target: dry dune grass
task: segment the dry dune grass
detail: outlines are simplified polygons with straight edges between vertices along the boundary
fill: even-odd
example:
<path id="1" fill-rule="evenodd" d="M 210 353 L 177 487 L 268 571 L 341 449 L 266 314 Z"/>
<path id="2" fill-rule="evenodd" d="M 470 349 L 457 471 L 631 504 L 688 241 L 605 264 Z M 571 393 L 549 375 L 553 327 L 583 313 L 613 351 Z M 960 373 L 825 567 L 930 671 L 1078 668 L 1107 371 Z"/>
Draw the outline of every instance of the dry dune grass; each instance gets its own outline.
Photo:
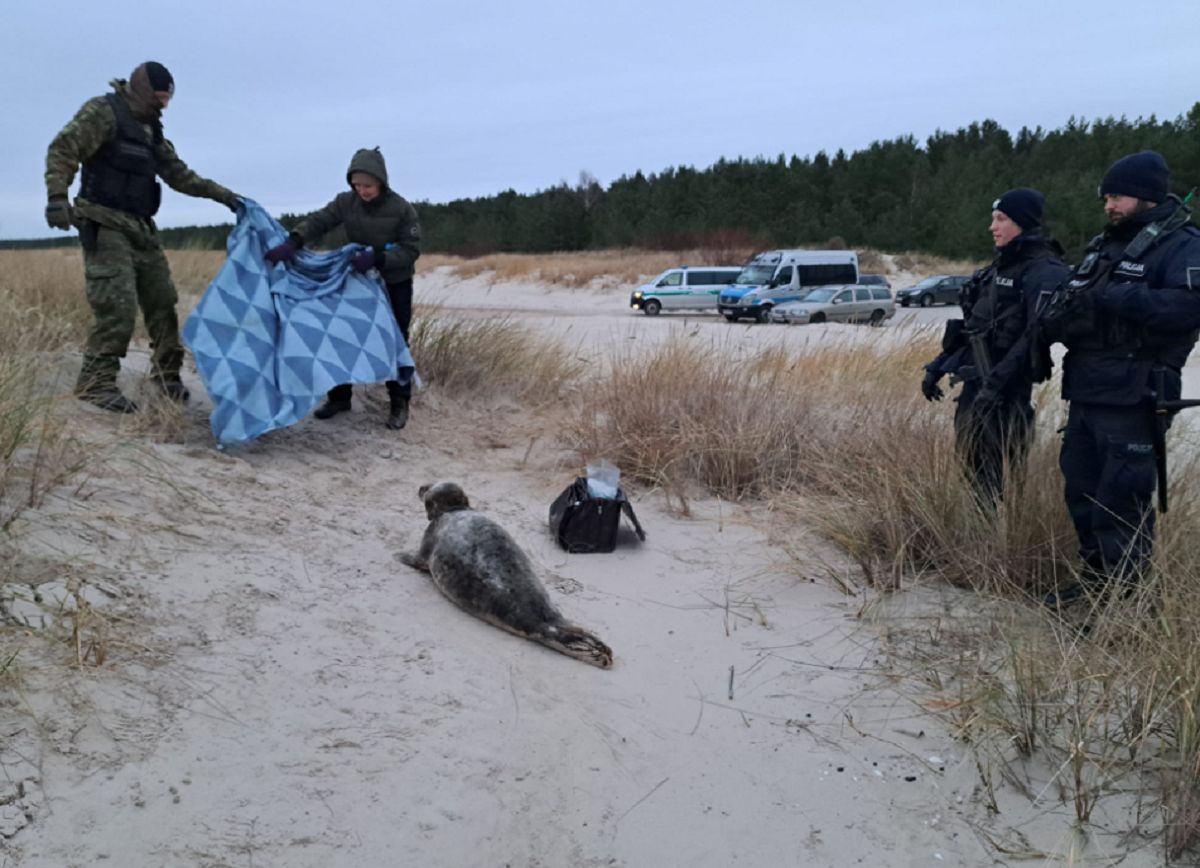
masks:
<path id="1" fill-rule="evenodd" d="M 891 422 L 877 399 L 893 387 L 904 390 L 896 412 L 901 418 L 912 413 L 910 374 L 916 358 L 932 356 L 933 332 L 915 331 L 912 340 L 896 351 L 849 344 L 828 344 L 801 354 L 773 348 L 747 357 L 734 347 L 711 347 L 680 338 L 649 355 L 616 357 L 588 393 L 591 406 L 572 431 L 576 447 L 586 455 L 615 455 L 636 479 L 653 484 L 698 484 L 723 497 L 734 499 L 788 490 L 798 485 L 821 484 L 812 473 L 829 455 L 842 456 L 862 437 L 862 426 L 887 431 Z"/>
<path id="2" fill-rule="evenodd" d="M 1031 600 L 1053 587 L 1077 580 L 1074 534 L 1062 501 L 1055 429 L 1062 422 L 1055 383 L 1042 389 L 1039 430 L 1024 474 L 1014 474 L 997 510 L 977 502 L 955 459 L 948 407 L 927 404 L 916 394 L 911 359 L 931 356 L 936 336 L 926 331 L 897 351 L 828 346 L 799 356 L 774 349 L 747 356 L 678 341 L 643 358 L 618 359 L 601 375 L 571 436 L 583 455 L 615 457 L 629 476 L 677 493 L 695 485 L 726 498 L 755 496 L 768 499 L 783 526 L 813 528 L 847 552 L 862 567 L 864 580 L 882 591 L 908 585 L 918 576 L 938 578 L 976 590 L 986 617 L 949 619 L 900 652 L 917 667 L 937 698 L 920 703 L 944 715 L 978 754 L 981 789 L 991 801 L 1003 781 L 1028 794 L 1054 792 L 1071 808 L 1083 836 L 1101 799 L 1127 799 L 1132 791 L 1157 805 L 1165 851 L 1174 860 L 1193 849 L 1200 835 L 1200 698 L 1200 600 L 1194 590 L 1199 571 L 1200 463 L 1176 460 L 1170 513 L 1162 518 L 1152 574 L 1128 595 L 1100 595 L 1058 616 Z M 807 569 L 807 553 L 798 553 L 798 569 Z"/>
<path id="3" fill-rule="evenodd" d="M 893 258 L 893 264 L 897 270 L 924 275 L 949 274 L 970 275 L 984 263 L 978 261 L 951 259 L 924 253 L 912 252 L 897 253 Z"/>
<path id="4" fill-rule="evenodd" d="M 199 250 L 168 250 L 167 255 L 170 266 L 173 280 L 180 296 L 200 295 L 216 275 L 225 260 L 225 251 Z"/>
<path id="5" fill-rule="evenodd" d="M 630 249 L 538 254 L 494 254 L 467 259 L 449 257 L 421 258 L 421 268 L 427 268 L 448 265 L 456 277 L 464 280 L 484 275 L 492 282 L 537 281 L 572 288 L 624 285 L 639 282 L 680 264 L 739 265 L 745 256 L 734 261 L 718 262 L 711 252 L 699 251 L 661 252 Z"/>
<path id="6" fill-rule="evenodd" d="M 46 350 L 61 339 L 82 336 L 91 317 L 85 297 L 82 261 L 79 251 L 72 248 L 31 251 L 0 251 L 0 303 L 4 308 L 0 321 L 0 353 L 22 341 L 22 349 L 29 350 L 31 344 Z"/>
<path id="7" fill-rule="evenodd" d="M 55 413 L 55 395 L 63 386 L 54 378 L 58 370 L 57 353 L 83 336 L 89 316 L 84 298 L 82 268 L 76 251 L 49 250 L 24 252 L 0 251 L 0 472 L 0 528 L 7 528 L 24 508 L 38 504 L 43 494 L 76 469 L 82 459 L 60 414 Z"/>
<path id="8" fill-rule="evenodd" d="M 740 265 L 757 250 L 748 247 L 675 251 L 654 251 L 637 249 L 588 251 L 541 254 L 493 254 L 470 258 L 433 254 L 423 256 L 419 264 L 420 269 L 448 268 L 455 277 L 464 280 L 484 276 L 491 282 L 535 281 L 573 288 L 623 286 L 643 281 L 669 268 L 684 265 Z M 880 251 L 863 249 L 858 252 L 861 271 L 887 274 L 899 271 L 922 274 L 952 273 L 969 275 L 979 264 L 914 253 L 899 254 L 890 260 Z"/>
<path id="9" fill-rule="evenodd" d="M 503 318 L 467 319 L 448 314 L 437 307 L 422 307 L 415 318 L 410 336 L 413 356 L 420 359 L 420 373 L 427 386 L 450 395 L 480 397 L 509 396 L 537 405 L 556 401 L 567 386 L 577 380 L 585 365 L 570 353 L 564 344 L 539 338 L 520 325 Z"/>

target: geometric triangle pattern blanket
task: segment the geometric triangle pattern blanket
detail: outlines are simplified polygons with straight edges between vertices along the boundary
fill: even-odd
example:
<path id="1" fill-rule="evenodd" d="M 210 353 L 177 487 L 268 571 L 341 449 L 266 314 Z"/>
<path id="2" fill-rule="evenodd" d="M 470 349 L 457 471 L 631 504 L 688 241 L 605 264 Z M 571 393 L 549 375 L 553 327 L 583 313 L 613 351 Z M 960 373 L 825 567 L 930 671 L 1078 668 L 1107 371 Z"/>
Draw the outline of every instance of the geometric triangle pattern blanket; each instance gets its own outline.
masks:
<path id="1" fill-rule="evenodd" d="M 271 430 L 289 426 L 305 417 L 332 387 L 344 383 L 371 383 L 393 379 L 406 382 L 416 376 L 412 356 L 397 324 L 381 280 L 374 270 L 363 276 L 351 269 L 350 258 L 365 247 L 353 243 L 336 251 L 319 253 L 301 249 L 291 264 L 272 266 L 263 258 L 266 251 L 285 240 L 288 232 L 254 201 L 243 198 L 236 225 L 228 238 L 226 261 L 186 321 L 182 333 L 213 404 L 211 427 L 220 446 L 246 443 Z"/>

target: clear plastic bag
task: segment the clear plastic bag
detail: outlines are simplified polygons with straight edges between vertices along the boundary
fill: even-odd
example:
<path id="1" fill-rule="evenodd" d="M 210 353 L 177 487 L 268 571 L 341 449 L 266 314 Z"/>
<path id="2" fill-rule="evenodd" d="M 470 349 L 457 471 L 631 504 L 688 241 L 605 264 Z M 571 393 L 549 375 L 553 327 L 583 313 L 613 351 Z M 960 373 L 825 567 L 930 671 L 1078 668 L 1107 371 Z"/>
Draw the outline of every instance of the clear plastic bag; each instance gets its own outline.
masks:
<path id="1" fill-rule="evenodd" d="M 606 459 L 600 459 L 596 461 L 588 463 L 586 469 L 588 493 L 593 497 L 604 499 L 615 499 L 618 494 L 620 478 L 620 470 Z"/>

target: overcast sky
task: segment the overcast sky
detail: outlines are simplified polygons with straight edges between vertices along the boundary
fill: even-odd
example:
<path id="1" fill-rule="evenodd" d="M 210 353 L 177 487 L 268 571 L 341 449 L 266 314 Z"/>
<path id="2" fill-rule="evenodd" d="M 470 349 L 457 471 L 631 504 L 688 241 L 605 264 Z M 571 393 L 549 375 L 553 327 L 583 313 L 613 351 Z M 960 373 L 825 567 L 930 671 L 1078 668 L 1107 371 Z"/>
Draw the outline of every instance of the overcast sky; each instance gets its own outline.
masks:
<path id="1" fill-rule="evenodd" d="M 1195 0 L 1117 2 L 1106 0 L 1008 0 L 1004 2 L 693 0 L 554 0 L 393 2 L 175 2 L 5 0 L 0 30 L 0 68 L 4 82 L 0 171 L 0 238 L 45 237 L 45 147 L 83 102 L 148 58 L 163 62 L 176 78 L 176 97 L 164 115 L 165 132 L 190 167 L 279 213 L 311 211 L 343 189 L 349 156 L 359 147 L 381 146 L 394 188 L 411 200 L 441 202 L 513 189 L 528 193 L 589 172 L 605 185 L 623 174 L 686 165 L 703 168 L 722 158 L 846 152 L 911 132 L 919 139 L 990 117 L 1009 129 L 1063 126 L 1070 117 L 1177 117 L 1200 99 L 1200 4 Z M 223 222 L 231 216 L 220 205 L 166 191 L 158 222 L 164 226 Z"/>

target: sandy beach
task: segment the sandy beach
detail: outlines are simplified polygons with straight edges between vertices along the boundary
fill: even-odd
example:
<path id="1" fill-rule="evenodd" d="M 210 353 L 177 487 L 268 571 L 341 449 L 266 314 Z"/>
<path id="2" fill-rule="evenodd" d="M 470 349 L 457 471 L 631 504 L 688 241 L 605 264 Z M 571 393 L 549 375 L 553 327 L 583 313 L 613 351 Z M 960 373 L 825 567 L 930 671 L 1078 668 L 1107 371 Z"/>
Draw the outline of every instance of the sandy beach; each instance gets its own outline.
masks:
<path id="1" fill-rule="evenodd" d="M 687 515 L 658 491 L 630 490 L 648 539 L 640 544 L 626 527 L 613 554 L 567 555 L 547 535 L 547 507 L 580 470 L 579 461 L 516 405 L 470 406 L 429 392 L 417 398 L 409 427 L 399 434 L 383 429 L 383 385 L 361 388 L 353 412 L 324 423 L 311 419 L 236 450 L 213 449 L 203 387 L 190 372 L 193 396 L 181 442 L 151 443 L 122 435 L 124 421 L 82 405 L 71 409 L 113 443 L 111 461 L 23 517 L 18 530 L 25 551 L 71 567 L 46 584 L 40 607 L 19 596 L 7 605 L 39 630 L 63 585 L 82 580 L 97 617 L 84 623 L 81 651 L 103 630 L 103 665 L 75 666 L 75 647 L 49 645 L 20 659 L 17 687 L 0 707 L 0 866 L 542 866 L 894 866 L 1032 864 L 1072 853 L 1071 809 L 1052 792 L 1034 800 L 1001 790 L 998 813 L 988 809 L 972 753 L 925 705 L 928 694 L 897 654 L 897 635 L 928 635 L 976 605 L 968 593 L 933 584 L 881 597 L 839 553 L 801 527 L 781 528 L 765 504 L 692 499 Z M 441 269 L 418 277 L 417 302 L 473 316 L 503 315 L 565 340 L 591 365 L 682 334 L 723 347 L 910 340 L 915 326 L 936 327 L 957 308 L 902 310 L 883 328 L 728 324 L 715 315 L 647 317 L 627 310 L 629 286 L 570 290 L 544 285 L 458 281 Z M 459 610 L 395 554 L 415 548 L 426 523 L 417 487 L 451 479 L 525 548 L 557 606 L 614 648 L 615 666 L 601 671 L 497 629 Z M 1161 865 L 1154 843 L 1108 839 L 1099 810 L 1089 854 L 1098 864 Z"/>

